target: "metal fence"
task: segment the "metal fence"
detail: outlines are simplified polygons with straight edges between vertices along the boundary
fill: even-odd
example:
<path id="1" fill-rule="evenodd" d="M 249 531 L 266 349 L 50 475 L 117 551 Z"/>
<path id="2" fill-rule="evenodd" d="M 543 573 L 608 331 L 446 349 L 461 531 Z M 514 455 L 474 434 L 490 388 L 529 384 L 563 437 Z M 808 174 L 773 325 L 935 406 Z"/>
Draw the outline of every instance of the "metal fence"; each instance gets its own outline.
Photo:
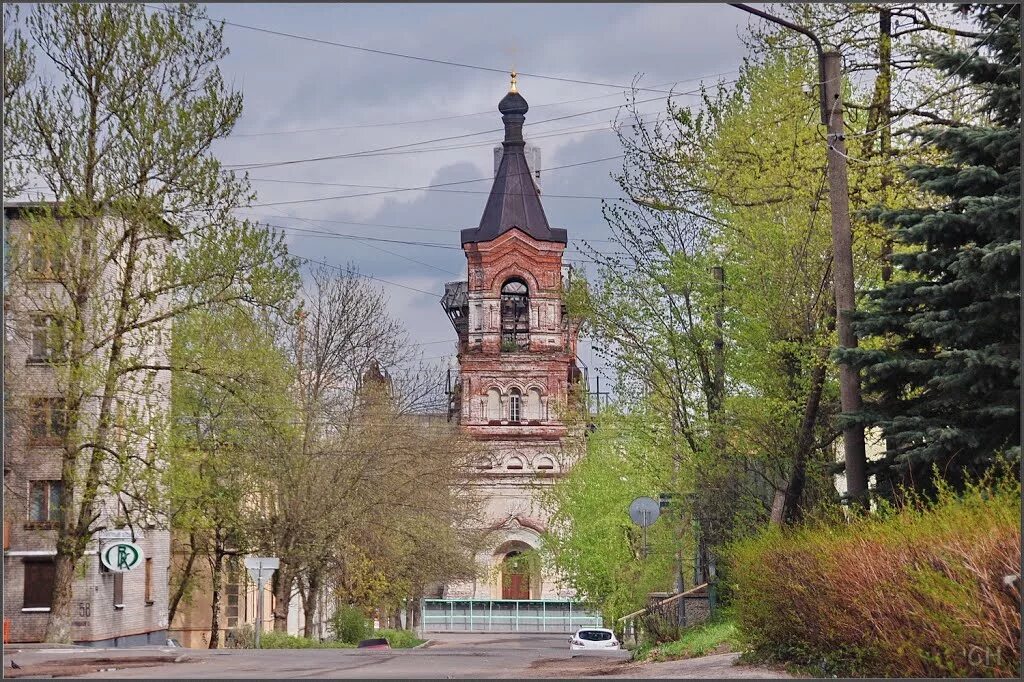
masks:
<path id="1" fill-rule="evenodd" d="M 590 612 L 569 600 L 491 600 L 469 599 L 424 599 L 421 603 L 421 623 L 424 632 L 490 632 L 571 633 L 582 627 L 601 627 L 603 622 L 601 616 Z"/>

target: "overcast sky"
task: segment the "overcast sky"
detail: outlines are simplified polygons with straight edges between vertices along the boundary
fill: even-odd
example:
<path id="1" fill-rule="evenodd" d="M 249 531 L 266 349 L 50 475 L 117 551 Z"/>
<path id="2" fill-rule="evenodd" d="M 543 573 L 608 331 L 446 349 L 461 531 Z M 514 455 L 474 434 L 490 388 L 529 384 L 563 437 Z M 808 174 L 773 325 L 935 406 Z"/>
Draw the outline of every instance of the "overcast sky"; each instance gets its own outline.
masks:
<path id="1" fill-rule="evenodd" d="M 450 61 L 611 84 L 628 84 L 639 74 L 647 87 L 677 82 L 676 90 L 693 90 L 702 76 L 708 82 L 733 77 L 745 52 L 739 38 L 748 16 L 726 5 L 700 4 L 343 4 L 209 4 L 210 17 L 320 39 Z M 233 136 L 215 148 L 225 164 L 259 163 L 357 152 L 502 128 L 496 105 L 509 87 L 504 74 L 415 61 L 262 33 L 228 25 L 224 36 L 232 52 L 222 65 L 227 79 L 244 92 L 245 110 Z M 334 238 L 287 230 L 291 251 L 337 265 L 353 262 L 364 273 L 433 293 L 427 294 L 384 284 L 394 315 L 400 317 L 421 344 L 428 359 L 452 353 L 454 333 L 438 302 L 444 282 L 465 277 L 465 258 L 459 247 L 458 230 L 478 224 L 490 182 L 450 185 L 450 191 L 416 191 L 253 208 L 244 213 L 277 225 L 449 246 L 444 248 Z M 550 168 L 618 155 L 622 151 L 609 125 L 624 98 L 622 89 L 522 77 L 518 87 L 530 105 L 525 133 L 541 149 L 543 201 L 551 225 L 567 229 L 571 239 L 608 237 L 599 199 L 550 196 L 619 197 L 610 174 L 620 167 L 618 159 L 545 172 Z M 343 159 L 251 170 L 261 204 L 382 191 L 374 188 L 343 186 L 417 187 L 493 176 L 493 149 L 501 134 L 491 133 L 411 148 L 417 152 Z M 664 100 L 641 105 L 640 110 L 653 113 L 664 109 Z M 605 110 L 549 123 L 532 123 L 596 109 Z M 583 258 L 571 241 L 567 259 Z M 588 345 L 579 353 L 583 362 L 592 363 Z M 441 152 L 423 149 L 458 146 Z M 340 185 L 291 184 L 298 181 Z M 639 98 L 659 97 L 649 91 Z"/>
<path id="2" fill-rule="evenodd" d="M 438 302 L 446 281 L 465 279 L 465 257 L 459 245 L 459 230 L 478 225 L 493 175 L 493 149 L 502 137 L 497 103 L 509 89 L 507 70 L 592 82 L 587 84 L 520 76 L 519 89 L 530 105 L 524 136 L 541 150 L 542 198 L 550 225 L 567 229 L 570 239 L 565 258 L 577 268 L 587 268 L 578 240 L 587 238 L 596 249 L 609 248 L 601 198 L 621 196 L 611 174 L 622 168 L 619 156 L 622 148 L 610 126 L 626 96 L 623 87 L 639 77 L 639 86 L 681 92 L 735 77 L 745 51 L 739 36 L 749 22 L 747 14 L 723 4 L 207 4 L 210 19 L 226 19 L 225 41 L 231 52 L 221 65 L 225 78 L 244 94 L 244 112 L 232 135 L 213 149 L 225 164 L 258 164 L 369 151 L 443 138 L 457 138 L 375 154 L 249 170 L 260 204 L 239 213 L 284 228 L 292 253 L 336 265 L 354 264 L 361 272 L 395 284 L 381 284 L 390 299 L 390 314 L 401 319 L 428 359 L 445 363 L 453 354 L 455 333 Z M 498 73 L 371 53 L 238 27 L 231 23 L 304 37 L 502 70 Z M 654 117 L 666 108 L 662 92 L 639 92 L 639 110 Z M 417 243 L 411 244 L 332 237 L 315 231 Z M 388 189 L 455 183 L 432 191 L 389 192 Z M 592 367 L 597 364 L 584 340 L 579 358 Z M 677 101 L 694 103 L 695 97 L 683 95 Z"/>

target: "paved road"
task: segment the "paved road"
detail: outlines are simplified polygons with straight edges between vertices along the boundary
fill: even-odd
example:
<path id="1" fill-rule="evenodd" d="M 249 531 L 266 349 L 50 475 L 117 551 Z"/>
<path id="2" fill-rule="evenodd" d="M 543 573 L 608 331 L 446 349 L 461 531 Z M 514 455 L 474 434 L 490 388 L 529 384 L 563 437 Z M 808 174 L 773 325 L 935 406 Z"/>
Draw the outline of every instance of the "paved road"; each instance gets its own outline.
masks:
<path id="1" fill-rule="evenodd" d="M 102 670 L 90 674 L 67 670 L 84 678 L 164 679 L 169 678 L 382 678 L 399 679 L 422 678 L 499 678 L 612 676 L 623 677 L 783 677 L 775 672 L 732 666 L 734 654 L 684 662 L 640 665 L 629 663 L 629 652 L 600 652 L 581 654 L 568 651 L 567 636 L 500 634 L 433 635 L 431 645 L 417 650 L 371 651 L 328 649 L 240 651 L 234 650 L 213 651 L 184 649 L 116 650 L 75 649 L 60 653 L 24 652 L 14 656 L 26 668 L 57 659 L 65 665 L 99 656 L 107 657 Z M 117 667 L 144 656 L 165 659 L 147 667 Z M 183 655 L 191 660 L 173 663 L 174 658 Z M 5 656 L 5 666 L 9 664 L 9 656 Z"/>

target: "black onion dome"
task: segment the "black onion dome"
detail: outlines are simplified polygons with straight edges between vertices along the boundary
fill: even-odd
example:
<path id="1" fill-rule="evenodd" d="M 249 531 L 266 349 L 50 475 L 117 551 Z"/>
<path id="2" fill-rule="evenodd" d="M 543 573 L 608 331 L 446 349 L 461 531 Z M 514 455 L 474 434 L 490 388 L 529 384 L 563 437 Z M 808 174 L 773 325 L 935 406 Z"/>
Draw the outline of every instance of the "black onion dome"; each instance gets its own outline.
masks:
<path id="1" fill-rule="evenodd" d="M 462 230 L 461 239 L 463 244 L 489 241 L 516 227 L 539 241 L 567 243 L 566 229 L 550 228 L 524 152 L 525 141 L 522 132 L 528 105 L 525 98 L 517 92 L 514 73 L 512 87 L 498 105 L 504 125 L 503 152 L 479 226 Z"/>
<path id="2" fill-rule="evenodd" d="M 499 102 L 498 111 L 504 115 L 524 115 L 528 112 L 529 108 L 528 104 L 524 97 L 516 91 L 511 91 Z"/>

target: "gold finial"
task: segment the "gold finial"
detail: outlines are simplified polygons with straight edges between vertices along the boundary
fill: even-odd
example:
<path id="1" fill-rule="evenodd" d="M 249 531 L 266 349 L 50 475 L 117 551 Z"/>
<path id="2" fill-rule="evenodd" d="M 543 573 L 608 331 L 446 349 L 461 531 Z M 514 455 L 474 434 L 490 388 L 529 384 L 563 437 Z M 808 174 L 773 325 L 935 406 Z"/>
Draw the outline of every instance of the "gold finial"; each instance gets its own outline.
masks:
<path id="1" fill-rule="evenodd" d="M 518 76 L 517 72 L 513 70 L 510 74 L 511 76 L 511 81 L 509 93 L 517 93 L 517 76 Z"/>

